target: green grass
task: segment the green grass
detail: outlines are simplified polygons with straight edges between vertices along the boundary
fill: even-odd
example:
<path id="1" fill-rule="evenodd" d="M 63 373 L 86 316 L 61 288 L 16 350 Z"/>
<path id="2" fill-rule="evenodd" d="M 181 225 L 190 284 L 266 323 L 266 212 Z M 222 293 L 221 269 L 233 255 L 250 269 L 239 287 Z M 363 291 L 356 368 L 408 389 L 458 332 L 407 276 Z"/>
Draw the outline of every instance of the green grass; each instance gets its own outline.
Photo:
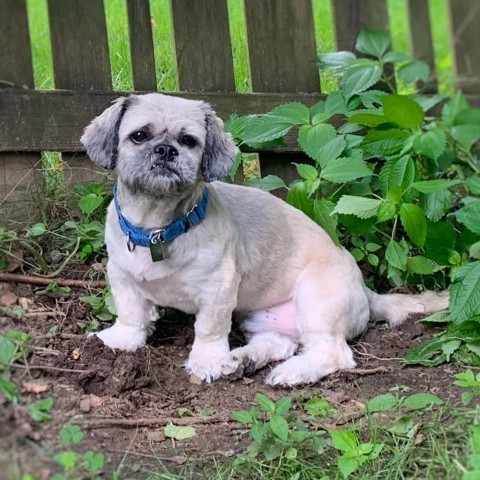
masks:
<path id="1" fill-rule="evenodd" d="M 105 9 L 112 75 L 113 90 L 129 91 L 133 89 L 132 75 L 131 71 L 126 9 L 124 0 L 105 0 Z M 156 68 L 157 87 L 159 91 L 177 91 L 177 84 L 169 0 L 156 0 L 151 2 L 151 10 Z M 35 87 L 39 89 L 53 89 L 54 85 L 46 0 L 27 0 L 35 82 Z M 431 16 L 436 66 L 440 91 L 450 95 L 453 91 L 452 61 L 450 52 L 447 13 L 443 0 L 429 0 Z M 228 7 L 236 89 L 240 92 L 251 91 L 244 9 L 242 0 L 228 0 Z M 334 50 L 332 15 L 330 0 L 312 0 L 317 51 L 323 53 Z M 393 46 L 395 50 L 409 51 L 407 16 L 405 0 L 388 0 L 388 9 L 391 28 Z M 335 82 L 331 76 L 321 72 L 322 91 L 329 93 L 335 88 Z"/>

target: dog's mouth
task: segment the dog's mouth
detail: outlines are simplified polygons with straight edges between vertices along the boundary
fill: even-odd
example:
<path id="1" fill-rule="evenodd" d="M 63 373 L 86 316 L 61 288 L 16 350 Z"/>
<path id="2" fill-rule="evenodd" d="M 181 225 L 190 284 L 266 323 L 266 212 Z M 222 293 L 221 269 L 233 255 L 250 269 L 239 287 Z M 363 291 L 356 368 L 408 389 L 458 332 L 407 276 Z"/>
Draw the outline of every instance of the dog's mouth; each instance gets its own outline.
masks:
<path id="1" fill-rule="evenodd" d="M 150 168 L 150 173 L 156 176 L 165 176 L 170 177 L 174 175 L 178 177 L 178 173 L 174 167 L 166 162 L 153 162 Z"/>

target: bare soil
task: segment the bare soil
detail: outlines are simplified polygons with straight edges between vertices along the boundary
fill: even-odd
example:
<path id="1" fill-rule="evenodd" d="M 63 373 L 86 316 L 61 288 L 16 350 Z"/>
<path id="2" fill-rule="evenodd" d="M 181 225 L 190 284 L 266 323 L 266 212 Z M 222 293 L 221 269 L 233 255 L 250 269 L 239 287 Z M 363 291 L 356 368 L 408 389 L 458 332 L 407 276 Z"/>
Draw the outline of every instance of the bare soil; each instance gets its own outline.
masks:
<path id="1" fill-rule="evenodd" d="M 15 406 L 0 398 L 0 470 L 7 480 L 21 478 L 20 472 L 34 473 L 36 478 L 45 479 L 57 470 L 51 456 L 62 449 L 58 436 L 59 429 L 68 422 L 80 425 L 87 436 L 76 448 L 80 451 L 101 450 L 105 455 L 105 472 L 113 472 L 123 460 L 122 478 L 148 478 L 148 471 L 159 471 L 162 463 L 170 470 L 179 472 L 185 462 L 194 460 L 200 465 L 211 465 L 212 457 L 221 462 L 243 450 L 249 441 L 247 427 L 232 420 L 231 410 L 249 408 L 255 401 L 255 393 L 261 392 L 275 399 L 285 396 L 299 399 L 316 395 L 325 397 L 336 406 L 340 406 L 344 416 L 343 423 L 360 415 L 366 400 L 393 387 L 408 387 L 411 393 L 428 391 L 448 399 L 455 369 L 450 365 L 431 368 L 404 366 L 401 360 L 407 349 L 430 337 L 433 331 L 413 318 L 399 328 L 391 329 L 382 324 L 374 325 L 352 344 L 359 370 L 334 374 L 311 386 L 290 389 L 269 387 L 263 383 L 271 365 L 248 378 L 236 381 L 220 380 L 212 384 L 200 383 L 186 373 L 182 366 L 187 357 L 193 337 L 193 319 L 171 311 L 166 311 L 148 345 L 135 353 L 113 351 L 95 337 L 88 338 L 83 332 L 90 319 L 89 307 L 79 300 L 79 296 L 93 293 L 77 288 L 65 294 L 46 291 L 44 286 L 10 283 L 2 286 L 15 296 L 9 299 L 28 308 L 22 320 L 0 314 L 0 333 L 13 329 L 29 332 L 33 352 L 23 361 L 18 361 L 13 378 L 22 392 L 22 400 Z M 46 396 L 54 397 L 52 420 L 41 423 L 34 422 L 29 416 L 25 405 Z M 194 438 L 176 442 L 164 437 L 163 428 L 169 422 L 179 425 L 193 425 L 198 433 Z M 242 342 L 241 333 L 234 331 L 231 337 L 232 347 Z M 77 272 L 74 276 L 81 278 L 84 274 Z"/>

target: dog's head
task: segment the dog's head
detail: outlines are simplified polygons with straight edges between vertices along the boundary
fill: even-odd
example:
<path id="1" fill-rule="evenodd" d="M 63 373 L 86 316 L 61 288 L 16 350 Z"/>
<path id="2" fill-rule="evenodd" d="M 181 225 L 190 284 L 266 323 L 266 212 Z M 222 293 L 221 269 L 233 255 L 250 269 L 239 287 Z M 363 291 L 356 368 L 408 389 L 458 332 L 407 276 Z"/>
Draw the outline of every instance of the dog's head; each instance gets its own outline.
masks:
<path id="1" fill-rule="evenodd" d="M 210 182 L 227 175 L 233 163 L 237 150 L 229 134 L 224 131 L 222 122 L 207 103 L 154 93 L 143 95 L 135 95 L 120 98 L 87 126 L 81 139 L 90 158 L 96 163 L 107 169 L 116 169 L 120 180 L 133 191 L 155 196 L 188 190 L 200 181 Z"/>

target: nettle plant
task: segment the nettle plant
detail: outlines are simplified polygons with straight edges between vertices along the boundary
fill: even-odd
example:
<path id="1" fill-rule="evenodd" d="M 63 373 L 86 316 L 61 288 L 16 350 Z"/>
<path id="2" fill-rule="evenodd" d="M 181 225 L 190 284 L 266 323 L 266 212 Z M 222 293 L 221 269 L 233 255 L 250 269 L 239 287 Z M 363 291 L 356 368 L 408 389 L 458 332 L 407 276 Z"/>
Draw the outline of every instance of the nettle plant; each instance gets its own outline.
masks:
<path id="1" fill-rule="evenodd" d="M 227 128 L 240 143 L 260 150 L 268 144 L 281 144 L 287 133 L 295 134 L 299 147 L 312 161 L 295 164 L 300 179 L 287 187 L 281 179 L 272 175 L 248 180 L 251 185 L 268 190 L 283 187 L 288 188 L 287 201 L 301 210 L 325 229 L 335 243 L 345 245 L 362 265 L 371 284 L 382 284 L 387 277 L 391 286 L 409 285 L 430 288 L 444 288 L 450 285 L 451 301 L 451 320 L 456 323 L 480 319 L 480 183 L 477 144 L 480 138 L 480 110 L 471 107 L 461 92 L 448 99 L 439 95 L 399 94 L 394 80 L 395 74 L 403 89 L 428 81 L 430 73 L 428 65 L 401 52 L 389 51 L 390 41 L 388 34 L 364 29 L 359 35 L 355 48 L 367 58 L 359 58 L 351 52 L 336 52 L 319 56 L 319 67 L 337 76 L 339 88 L 311 107 L 297 102 L 281 105 L 266 114 L 230 118 Z"/>

